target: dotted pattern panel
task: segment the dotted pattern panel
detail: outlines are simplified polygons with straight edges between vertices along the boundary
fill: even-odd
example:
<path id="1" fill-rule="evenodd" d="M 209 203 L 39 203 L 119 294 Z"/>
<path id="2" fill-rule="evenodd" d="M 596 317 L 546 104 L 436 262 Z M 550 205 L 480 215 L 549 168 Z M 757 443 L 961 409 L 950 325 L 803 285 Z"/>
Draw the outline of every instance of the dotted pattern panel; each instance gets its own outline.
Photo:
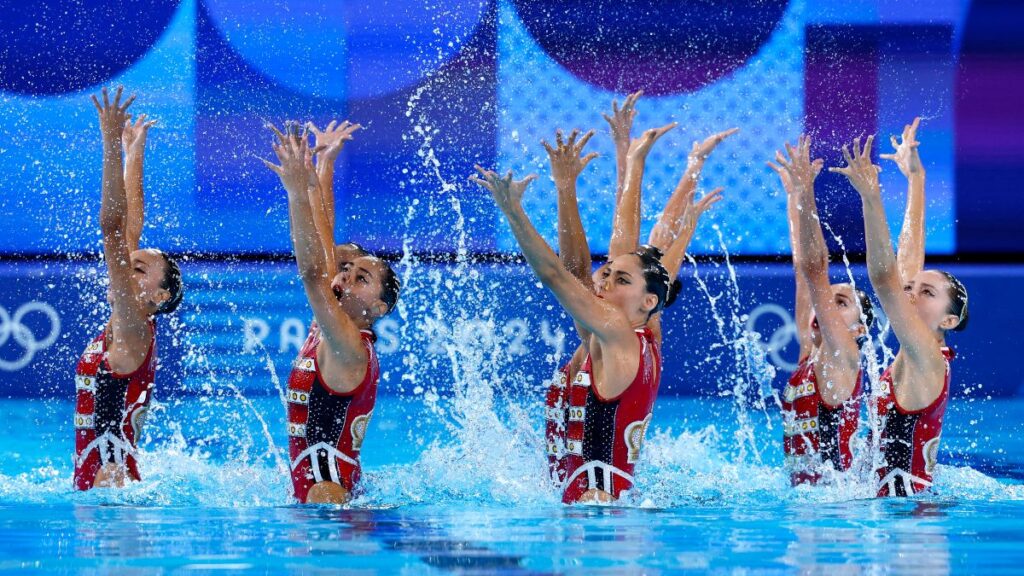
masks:
<path id="1" fill-rule="evenodd" d="M 795 138 L 803 128 L 803 23 L 804 0 L 794 0 L 770 40 L 747 64 L 718 82 L 689 94 L 640 99 L 633 136 L 649 128 L 677 121 L 680 126 L 657 142 L 648 159 L 644 183 L 642 242 L 686 166 L 686 156 L 694 140 L 737 125 L 742 131 L 722 144 L 705 165 L 700 190 L 726 186 L 725 197 L 704 219 L 719 223 L 731 252 L 759 254 L 789 252 L 785 199 L 775 175 L 764 165 L 785 140 Z M 580 177 L 578 193 L 581 213 L 593 253 L 607 253 L 615 186 L 614 147 L 602 112 L 610 111 L 612 99 L 625 97 L 582 83 L 547 56 L 528 33 L 510 3 L 501 2 L 499 14 L 498 62 L 499 134 L 499 169 L 524 174 L 535 172 L 543 176 L 527 192 L 523 205 L 540 232 L 554 245 L 556 238 L 556 197 L 541 139 L 553 140 L 555 128 L 599 130 L 587 149 L 601 154 Z M 691 253 L 720 253 L 720 241 L 706 221 L 699 229 L 691 246 Z M 497 239 L 498 249 L 516 252 L 520 249 L 507 231 Z M 507 230 L 507 225 L 500 223 L 498 230 Z"/>

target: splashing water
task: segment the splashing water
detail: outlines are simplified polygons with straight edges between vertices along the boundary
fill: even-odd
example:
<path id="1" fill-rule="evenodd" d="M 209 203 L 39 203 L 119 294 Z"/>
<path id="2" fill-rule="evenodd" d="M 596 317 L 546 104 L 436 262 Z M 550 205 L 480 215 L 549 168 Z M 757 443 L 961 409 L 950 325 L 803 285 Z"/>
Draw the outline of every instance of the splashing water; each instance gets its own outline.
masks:
<path id="1" fill-rule="evenodd" d="M 408 461 L 366 467 L 364 491 L 352 505 L 356 507 L 431 502 L 494 502 L 502 505 L 557 504 L 559 495 L 548 484 L 542 432 L 540 382 L 532 382 L 522 366 L 527 360 L 511 352 L 509 324 L 494 311 L 502 309 L 500 282 L 486 285 L 481 263 L 472 261 L 462 185 L 457 184 L 448 161 L 435 145 L 440 129 L 421 104 L 426 97 L 443 96 L 432 71 L 405 103 L 410 126 L 402 138 L 416 143 L 416 165 L 410 173 L 434 181 L 436 192 L 408 203 L 403 224 L 407 232 L 420 217 L 444 213 L 451 217 L 455 256 L 452 267 L 428 266 L 414 253 L 415 235 L 405 232 L 398 267 L 404 290 L 397 309 L 404 372 L 397 378 L 399 391 L 412 399 L 381 395 L 378 418 L 395 425 L 407 443 Z M 779 399 L 771 384 L 775 373 L 757 334 L 745 328 L 736 273 L 720 229 L 715 229 L 729 283 L 726 291 L 714 295 L 692 256 L 693 277 L 707 301 L 718 339 L 700 365 L 721 373 L 723 402 L 715 403 L 709 417 L 699 417 L 705 406 L 685 401 L 680 408 L 661 398 L 638 472 L 636 490 L 623 504 L 644 506 L 802 501 L 832 501 L 873 496 L 865 471 L 874 469 L 874 460 L 827 487 L 789 489 L 788 478 L 778 462 L 779 442 L 773 436 Z M 66 451 L 71 432 L 64 426 L 25 424 L 54 439 L 55 453 L 44 450 L 27 469 L 14 463 L 0 473 L 0 499 L 7 502 L 65 501 L 151 505 L 261 506 L 291 503 L 283 438 L 283 411 L 271 402 L 248 398 L 230 377 L 219 378 L 206 350 L 191 346 L 184 360 L 209 377 L 196 398 L 154 403 L 140 457 L 145 479 L 120 491 L 71 492 Z M 998 482 L 968 467 L 942 466 L 935 486 L 939 494 L 967 498 L 1023 499 L 1019 487 Z M 97 267 L 86 267 L 78 280 L 92 319 L 102 323 L 105 277 Z M 873 341 L 865 348 L 872 391 L 876 389 L 879 366 L 892 360 L 892 351 L 884 345 L 884 330 L 877 343 L 885 362 L 879 363 Z M 257 342 L 254 349 L 281 403 L 284 389 L 268 350 Z M 68 406 L 49 403 L 44 414 L 35 411 L 29 420 L 66 419 Z M 190 332 L 201 329 L 173 316 L 171 330 L 188 346 Z M 443 363 L 450 376 L 443 381 L 429 381 L 427 363 Z M 829 230 L 843 249 L 843 259 L 851 284 L 854 278 L 841 239 Z M 560 336 L 553 357 L 542 361 L 554 365 L 563 349 Z M 416 354 L 425 348 L 441 352 L 441 360 Z M 861 436 L 856 453 L 872 455 Z M 33 449 L 22 445 L 16 452 L 29 460 Z M 727 426 L 718 409 L 734 415 Z"/>

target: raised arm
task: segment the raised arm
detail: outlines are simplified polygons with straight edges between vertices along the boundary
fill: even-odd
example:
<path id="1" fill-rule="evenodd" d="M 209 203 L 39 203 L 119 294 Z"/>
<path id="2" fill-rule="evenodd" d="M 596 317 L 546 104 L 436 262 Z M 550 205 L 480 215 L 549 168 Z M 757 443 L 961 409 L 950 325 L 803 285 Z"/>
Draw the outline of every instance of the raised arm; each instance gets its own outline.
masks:
<path id="1" fill-rule="evenodd" d="M 110 283 L 108 294 L 112 309 L 110 328 L 112 340 L 107 359 L 113 371 L 120 373 L 132 372 L 144 361 L 152 336 L 149 330 L 147 314 L 138 300 L 137 284 L 134 280 L 127 231 L 128 204 L 125 187 L 121 151 L 122 130 L 128 118 L 127 109 L 134 99 L 134 95 L 121 104 L 123 88 L 119 86 L 111 103 L 106 87 L 102 91 L 102 104 L 92 95 L 92 101 L 98 111 L 103 142 L 103 167 L 100 220 L 104 252 Z"/>
<path id="2" fill-rule="evenodd" d="M 709 192 L 697 202 L 693 202 L 694 196 L 690 195 L 690 203 L 679 218 L 673 223 L 665 223 L 662 229 L 667 232 L 671 239 L 666 249 L 648 240 L 650 243 L 663 250 L 664 255 L 661 260 L 672 280 L 677 277 L 689 245 L 694 235 L 701 216 L 722 199 L 723 188 L 719 187 Z M 652 230 L 651 236 L 655 236 L 656 231 Z"/>
<path id="3" fill-rule="evenodd" d="M 628 95 L 622 107 L 618 107 L 617 100 L 613 100 L 612 115 L 602 114 L 603 118 L 608 122 L 616 151 L 616 205 L 624 189 L 627 165 L 627 157 L 631 141 L 631 129 L 637 112 L 636 103 L 643 93 L 641 90 Z"/>
<path id="4" fill-rule="evenodd" d="M 626 176 L 623 193 L 616 203 L 608 255 L 609 259 L 636 251 L 639 241 L 642 184 L 646 158 L 655 142 L 678 125 L 674 122 L 663 127 L 648 129 L 642 136 L 631 143 L 627 157 Z"/>
<path id="5" fill-rule="evenodd" d="M 156 124 L 156 120 L 146 120 L 146 115 L 142 114 L 134 121 L 129 117 L 124 126 L 122 133 L 122 144 L 124 155 L 124 178 L 127 202 L 127 214 L 126 231 L 128 248 L 130 252 L 138 249 L 140 241 L 144 220 L 143 170 L 145 146 L 149 128 Z"/>
<path id="6" fill-rule="evenodd" d="M 690 205 L 676 222 L 672 223 L 673 228 L 666 228 L 673 239 L 662 256 L 661 261 L 671 279 L 676 280 L 690 242 L 693 236 L 700 217 L 721 199 L 722 188 L 716 188 L 707 194 L 700 200 Z M 657 342 L 661 343 L 662 333 L 660 324 L 661 312 L 651 317 L 648 322 L 648 326 L 652 331 Z M 651 236 L 656 233 L 652 230 Z"/>
<path id="7" fill-rule="evenodd" d="M 334 176 L 335 172 L 335 164 L 346 142 L 353 140 L 353 133 L 363 127 L 359 124 L 354 124 L 346 120 L 340 123 L 333 121 L 328 124 L 322 132 L 312 123 L 308 124 L 309 129 L 315 138 L 316 168 L 321 194 L 321 201 L 324 206 L 328 222 L 332 230 L 335 222 Z"/>
<path id="8" fill-rule="evenodd" d="M 335 164 L 346 142 L 353 140 L 353 133 L 362 127 L 345 120 L 339 124 L 333 120 L 322 132 L 312 123 L 307 124 L 308 130 L 315 136 L 315 145 L 316 169 L 319 186 L 312 192 L 316 192 L 310 199 L 315 224 L 329 262 L 336 264 L 336 257 L 334 253 L 335 207 L 334 184 Z"/>
<path id="9" fill-rule="evenodd" d="M 344 366 L 356 365 L 365 368 L 367 353 L 361 338 L 359 328 L 340 306 L 331 288 L 332 277 L 328 274 L 333 268 L 333 263 L 328 262 L 319 233 L 314 224 L 310 198 L 318 195 L 319 182 L 312 161 L 312 153 L 304 136 L 291 131 L 286 135 L 271 126 L 276 135 L 278 142 L 274 144 L 274 151 L 281 165 L 262 160 L 265 164 L 279 176 L 288 195 L 291 235 L 301 279 L 310 304 L 332 356 Z"/>
<path id="10" fill-rule="evenodd" d="M 594 134 L 593 129 L 577 140 L 580 130 L 573 130 L 566 141 L 560 129 L 556 134 L 556 147 L 552 147 L 547 141 L 541 141 L 549 156 L 553 179 L 555 183 L 558 201 L 557 207 L 559 256 L 566 269 L 583 284 L 589 288 L 592 284 L 591 273 L 591 256 L 586 236 L 581 221 L 577 200 L 577 181 L 580 173 L 599 154 L 591 153 L 581 157 L 582 150 Z"/>
<path id="11" fill-rule="evenodd" d="M 881 168 L 871 163 L 870 154 L 874 136 L 869 136 L 862 150 L 859 138 L 854 140 L 852 155 L 847 146 L 843 146 L 842 153 L 847 163 L 847 167 L 829 168 L 832 172 L 845 175 L 861 197 L 864 219 L 867 254 L 867 266 L 870 280 L 886 315 L 900 343 L 900 354 L 906 352 L 907 356 L 916 367 L 930 375 L 944 369 L 944 361 L 934 334 L 920 318 L 913 304 L 903 291 L 904 281 L 898 268 L 883 204 L 881 200 L 878 176 Z"/>
<path id="12" fill-rule="evenodd" d="M 506 217 L 527 261 L 539 279 L 552 293 L 574 320 L 604 343 L 621 344 L 634 337 L 633 330 L 625 316 L 610 304 L 595 296 L 592 291 L 570 274 L 534 227 L 520 204 L 525 188 L 537 176 L 531 175 L 520 181 L 513 181 L 511 171 L 503 178 L 493 172 L 477 167 L 483 178 L 473 176 L 471 180 L 490 191 L 500 209 Z"/>
<path id="13" fill-rule="evenodd" d="M 687 159 L 687 166 L 649 236 L 648 243 L 660 249 L 666 254 L 683 229 L 681 225 L 684 215 L 695 205 L 693 201 L 703 167 L 709 155 L 722 141 L 739 131 L 737 127 L 707 137 L 703 142 L 694 142 Z"/>
<path id="14" fill-rule="evenodd" d="M 802 253 L 797 265 L 798 271 L 805 281 L 822 339 L 822 354 L 819 363 L 826 373 L 832 372 L 831 368 L 840 368 L 847 377 L 856 373 L 860 358 L 857 343 L 836 306 L 828 275 L 829 255 L 822 231 L 814 193 L 814 181 L 824 165 L 821 159 L 810 161 L 810 137 L 801 136 L 795 149 L 787 143 L 786 148 L 790 161 L 782 160 L 781 167 L 788 174 L 797 207 L 798 229 L 797 241 Z M 830 378 L 835 385 L 823 391 L 823 398 L 828 405 L 835 406 L 849 398 L 856 379 L 848 378 Z"/>
<path id="15" fill-rule="evenodd" d="M 810 353 L 813 347 L 809 326 L 812 310 L 811 298 L 805 277 L 801 272 L 801 263 L 803 259 L 803 252 L 800 245 L 799 234 L 800 220 L 798 210 L 799 196 L 794 188 L 788 171 L 781 167 L 786 162 L 781 152 L 776 151 L 776 163 L 768 162 L 767 164 L 779 177 L 785 191 L 787 200 L 787 218 L 789 225 L 789 235 L 795 278 L 795 301 L 794 318 L 799 349 L 798 359 L 802 360 Z"/>
<path id="16" fill-rule="evenodd" d="M 919 155 L 919 143 L 916 138 L 916 133 L 920 123 L 920 118 L 915 118 L 912 124 L 905 126 L 899 143 L 895 137 L 891 137 L 891 142 L 896 151 L 892 154 L 881 154 L 880 158 L 891 160 L 896 163 L 900 171 L 908 179 L 908 189 L 906 209 L 897 248 L 897 262 L 902 282 L 909 282 L 923 269 L 925 254 L 925 171 Z"/>

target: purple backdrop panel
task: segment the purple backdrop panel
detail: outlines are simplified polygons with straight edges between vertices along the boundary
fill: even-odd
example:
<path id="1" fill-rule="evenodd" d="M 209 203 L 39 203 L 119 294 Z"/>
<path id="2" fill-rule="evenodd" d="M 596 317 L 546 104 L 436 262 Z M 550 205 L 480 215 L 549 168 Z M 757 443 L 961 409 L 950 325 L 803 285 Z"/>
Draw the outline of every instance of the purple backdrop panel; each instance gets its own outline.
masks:
<path id="1" fill-rule="evenodd" d="M 959 249 L 966 252 L 1022 252 L 1024 237 L 1019 231 L 1024 218 L 1024 206 L 1019 195 L 1021 167 L 1024 162 L 1024 115 L 1020 110 L 1024 99 L 1024 35 L 1020 29 L 1024 18 L 1024 3 L 1008 1 L 972 2 L 965 24 L 957 82 L 956 126 L 957 130 L 957 202 Z"/>
<path id="2" fill-rule="evenodd" d="M 875 153 L 891 151 L 888 135 L 897 134 L 917 115 L 925 118 L 919 134 L 923 159 L 928 171 L 928 250 L 932 253 L 951 253 L 955 248 L 955 214 L 952 204 L 954 177 L 952 170 L 953 145 L 951 91 L 935 91 L 934 86 L 951 85 L 953 77 L 952 27 L 947 25 L 854 26 L 846 25 L 818 25 L 806 27 L 805 103 L 806 131 L 815 138 L 814 154 L 825 159 L 827 166 L 843 166 L 840 146 L 876 133 Z M 863 226 L 859 199 L 843 177 L 824 172 L 818 181 L 822 209 L 836 234 L 841 237 L 847 250 L 862 252 L 864 248 Z M 884 170 L 881 178 L 890 224 L 898 231 L 905 203 L 906 181 L 892 163 L 881 162 Z M 833 250 L 840 249 L 836 242 L 832 242 Z"/>

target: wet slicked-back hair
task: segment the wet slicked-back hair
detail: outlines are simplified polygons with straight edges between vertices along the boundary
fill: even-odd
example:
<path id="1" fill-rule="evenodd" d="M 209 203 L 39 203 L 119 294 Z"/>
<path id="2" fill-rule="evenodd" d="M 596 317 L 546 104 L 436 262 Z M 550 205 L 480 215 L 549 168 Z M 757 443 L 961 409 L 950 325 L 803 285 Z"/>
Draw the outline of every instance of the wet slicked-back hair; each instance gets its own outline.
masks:
<path id="1" fill-rule="evenodd" d="M 367 256 L 371 254 L 359 244 L 354 242 L 348 242 L 344 243 L 335 245 L 336 250 L 340 248 L 340 249 L 349 251 L 355 254 L 359 257 Z"/>
<path id="2" fill-rule="evenodd" d="M 666 301 L 664 307 L 666 308 L 670 306 L 674 303 L 682 289 L 682 283 L 677 277 L 671 284 L 668 292 Z"/>
<path id="3" fill-rule="evenodd" d="M 859 302 L 861 310 L 861 317 L 866 328 L 870 329 L 873 325 L 875 320 L 874 307 L 873 303 L 869 295 L 864 291 L 853 287 L 853 290 Z"/>
<path id="4" fill-rule="evenodd" d="M 968 296 L 966 288 L 960 280 L 950 273 L 945 271 L 938 271 L 948 280 L 949 286 L 948 294 L 951 302 L 948 312 L 959 317 L 959 324 L 951 330 L 957 332 L 965 330 L 967 326 L 969 318 L 968 311 Z"/>
<path id="5" fill-rule="evenodd" d="M 161 281 L 161 288 L 169 291 L 170 297 L 159 306 L 156 312 L 158 314 L 169 314 L 175 311 L 183 301 L 184 289 L 181 272 L 179 267 L 175 260 L 162 251 L 158 251 L 163 258 L 165 263 L 165 268 L 164 275 Z"/>
<path id="6" fill-rule="evenodd" d="M 401 283 L 399 278 L 390 265 L 382 259 L 377 259 L 382 267 L 381 280 L 381 288 L 380 299 L 386 304 L 387 308 L 385 314 L 389 314 L 395 307 L 401 290 Z"/>
<path id="7" fill-rule="evenodd" d="M 639 258 L 647 292 L 656 295 L 658 303 L 653 310 L 649 313 L 649 317 L 665 308 L 670 303 L 674 301 L 679 289 L 673 290 L 673 284 L 666 269 L 660 260 L 663 254 L 659 248 L 649 245 L 643 245 L 633 254 Z"/>

